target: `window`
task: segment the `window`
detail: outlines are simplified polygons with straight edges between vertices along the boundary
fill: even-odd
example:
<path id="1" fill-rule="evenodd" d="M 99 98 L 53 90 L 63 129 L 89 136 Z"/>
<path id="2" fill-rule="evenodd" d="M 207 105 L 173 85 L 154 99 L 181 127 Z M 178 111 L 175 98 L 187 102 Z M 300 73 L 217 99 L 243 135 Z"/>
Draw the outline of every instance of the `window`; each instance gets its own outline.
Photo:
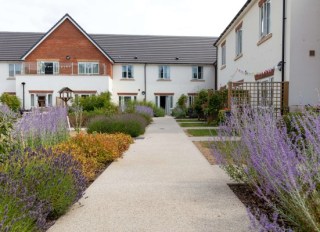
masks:
<path id="1" fill-rule="evenodd" d="M 38 74 L 59 74 L 59 62 L 41 61 L 39 62 L 38 63 Z"/>
<path id="2" fill-rule="evenodd" d="M 33 94 L 31 94 L 31 107 L 34 107 L 35 105 L 35 95 Z"/>
<path id="3" fill-rule="evenodd" d="M 48 94 L 48 106 L 51 107 L 52 107 L 52 94 Z"/>
<path id="4" fill-rule="evenodd" d="M 137 100 L 137 96 L 119 96 L 119 106 L 122 111 L 123 112 L 124 112 L 126 108 L 129 103 L 130 102 L 132 101 L 136 101 Z"/>
<path id="5" fill-rule="evenodd" d="M 243 36 L 242 26 L 241 26 L 237 28 L 236 31 L 236 57 L 242 55 L 242 34 Z"/>
<path id="6" fill-rule="evenodd" d="M 193 106 L 195 97 L 194 95 L 188 95 L 188 106 L 191 107 Z"/>
<path id="7" fill-rule="evenodd" d="M 221 48 L 221 62 L 222 66 L 226 65 L 226 43 L 224 43 L 226 42 L 222 43 Z"/>
<path id="8" fill-rule="evenodd" d="M 18 74 L 21 74 L 21 64 L 17 63 L 18 64 L 9 64 L 9 76 L 12 77 L 13 77 Z"/>
<path id="9" fill-rule="evenodd" d="M 170 67 L 166 65 L 161 65 L 163 66 L 159 66 L 159 78 L 162 79 L 170 79 Z"/>
<path id="10" fill-rule="evenodd" d="M 202 80 L 203 78 L 203 67 L 201 66 L 195 66 L 193 67 L 192 68 L 192 79 Z"/>
<path id="11" fill-rule="evenodd" d="M 133 73 L 133 66 L 131 65 L 125 65 L 123 66 L 122 67 L 122 78 L 134 78 Z"/>
<path id="12" fill-rule="evenodd" d="M 265 0 L 259 3 L 260 10 L 260 37 L 262 37 L 268 35 L 270 32 L 270 22 L 271 4 L 270 0 Z"/>
<path id="13" fill-rule="evenodd" d="M 83 75 L 88 75 L 99 74 L 99 63 L 95 62 L 79 62 L 78 65 L 78 74 Z"/>

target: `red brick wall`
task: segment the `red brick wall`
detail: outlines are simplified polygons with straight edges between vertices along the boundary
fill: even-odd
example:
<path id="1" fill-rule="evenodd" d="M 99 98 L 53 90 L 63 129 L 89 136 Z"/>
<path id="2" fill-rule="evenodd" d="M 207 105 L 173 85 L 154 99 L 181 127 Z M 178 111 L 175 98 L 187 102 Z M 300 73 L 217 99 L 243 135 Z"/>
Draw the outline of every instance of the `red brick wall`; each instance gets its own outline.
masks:
<path id="1" fill-rule="evenodd" d="M 60 73 L 65 74 L 71 74 L 71 68 L 67 66 L 63 67 L 63 63 L 75 63 L 83 61 L 95 61 L 100 63 L 100 74 L 102 74 L 102 64 L 105 64 L 106 68 L 106 74 L 112 77 L 112 64 L 78 29 L 67 18 L 63 23 L 50 34 L 35 50 L 26 57 L 25 62 L 36 62 L 41 60 L 43 61 L 47 60 L 56 61 L 60 61 Z M 78 74 L 77 66 L 78 65 L 74 65 L 73 73 Z M 70 60 L 66 60 L 66 56 L 70 56 Z"/>

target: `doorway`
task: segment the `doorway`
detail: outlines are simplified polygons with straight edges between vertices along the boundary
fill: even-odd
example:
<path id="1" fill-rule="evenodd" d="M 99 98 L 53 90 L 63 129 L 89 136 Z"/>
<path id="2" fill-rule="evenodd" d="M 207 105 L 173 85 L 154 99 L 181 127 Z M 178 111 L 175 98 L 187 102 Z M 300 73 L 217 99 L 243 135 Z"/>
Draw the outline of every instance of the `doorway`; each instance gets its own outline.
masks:
<path id="1" fill-rule="evenodd" d="M 164 109 L 165 111 L 166 109 L 167 104 L 166 106 L 167 99 L 167 96 L 160 96 L 160 107 Z"/>
<path id="2" fill-rule="evenodd" d="M 38 96 L 38 107 L 46 107 L 46 96 Z"/>

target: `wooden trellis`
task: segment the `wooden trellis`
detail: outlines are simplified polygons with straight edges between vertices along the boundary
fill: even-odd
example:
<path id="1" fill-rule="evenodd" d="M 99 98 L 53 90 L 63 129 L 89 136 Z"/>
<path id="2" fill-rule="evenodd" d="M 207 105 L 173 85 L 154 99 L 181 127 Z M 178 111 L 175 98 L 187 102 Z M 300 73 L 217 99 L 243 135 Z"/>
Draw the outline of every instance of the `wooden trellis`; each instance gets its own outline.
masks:
<path id="1" fill-rule="evenodd" d="M 239 106 L 248 105 L 253 108 L 260 108 L 273 107 L 274 110 L 282 114 L 288 110 L 288 100 L 289 86 L 289 82 L 228 82 L 228 107 L 231 108 L 231 106 Z"/>

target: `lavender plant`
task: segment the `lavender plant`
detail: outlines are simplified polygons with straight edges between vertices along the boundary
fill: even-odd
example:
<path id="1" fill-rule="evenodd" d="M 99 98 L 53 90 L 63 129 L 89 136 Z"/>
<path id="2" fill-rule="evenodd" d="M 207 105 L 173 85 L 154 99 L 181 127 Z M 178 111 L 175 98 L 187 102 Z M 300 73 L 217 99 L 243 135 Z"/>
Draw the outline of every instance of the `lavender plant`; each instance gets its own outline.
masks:
<path id="1" fill-rule="evenodd" d="M 54 145 L 60 142 L 65 140 L 68 136 L 67 113 L 66 108 L 60 107 L 53 107 L 44 112 L 40 109 L 35 109 L 30 113 L 24 114 L 22 118 L 16 123 L 14 130 L 14 135 L 16 139 L 19 143 L 22 149 L 27 147 L 36 148 L 42 146 L 47 146 Z"/>
<path id="2" fill-rule="evenodd" d="M 242 112 L 234 111 L 232 116 L 220 130 L 220 135 L 222 140 L 226 146 L 230 146 L 230 142 L 226 141 L 225 137 L 236 135 L 240 135 L 241 139 L 237 144 L 233 143 L 232 148 L 233 152 L 226 154 L 221 147 L 214 146 L 213 149 L 221 165 L 234 177 L 232 173 L 238 173 L 239 178 L 235 180 L 244 181 L 256 189 L 257 196 L 265 200 L 269 206 L 273 208 L 276 213 L 289 224 L 292 229 L 299 231 L 320 231 L 320 118 L 318 115 L 306 112 L 303 117 L 292 118 L 295 134 L 288 134 L 281 118 L 274 117 L 273 110 L 263 110 L 257 111 L 245 108 Z M 265 229 L 260 231 L 270 231 L 271 225 L 274 224 L 274 220 L 267 223 L 266 216 L 260 215 L 260 223 Z M 283 231 L 281 226 L 276 229 L 271 231 Z"/>
<path id="3" fill-rule="evenodd" d="M 27 149 L 23 152 L 17 151 L 11 154 L 10 159 L 3 166 L 3 172 L 16 181 L 21 180 L 28 192 L 33 194 L 36 198 L 42 202 L 46 202 L 50 207 L 49 217 L 54 219 L 63 214 L 68 208 L 72 204 L 81 197 L 86 187 L 86 180 L 81 172 L 81 168 L 77 162 L 68 154 L 53 154 L 51 150 L 39 149 L 35 151 Z"/>
<path id="4" fill-rule="evenodd" d="M 31 194 L 21 180 L 12 180 L 7 174 L 0 173 L 0 231 L 38 231 L 36 230 L 44 231 L 46 228 L 46 218 L 50 209 L 46 203 L 42 201 L 38 201 L 35 195 Z"/>

